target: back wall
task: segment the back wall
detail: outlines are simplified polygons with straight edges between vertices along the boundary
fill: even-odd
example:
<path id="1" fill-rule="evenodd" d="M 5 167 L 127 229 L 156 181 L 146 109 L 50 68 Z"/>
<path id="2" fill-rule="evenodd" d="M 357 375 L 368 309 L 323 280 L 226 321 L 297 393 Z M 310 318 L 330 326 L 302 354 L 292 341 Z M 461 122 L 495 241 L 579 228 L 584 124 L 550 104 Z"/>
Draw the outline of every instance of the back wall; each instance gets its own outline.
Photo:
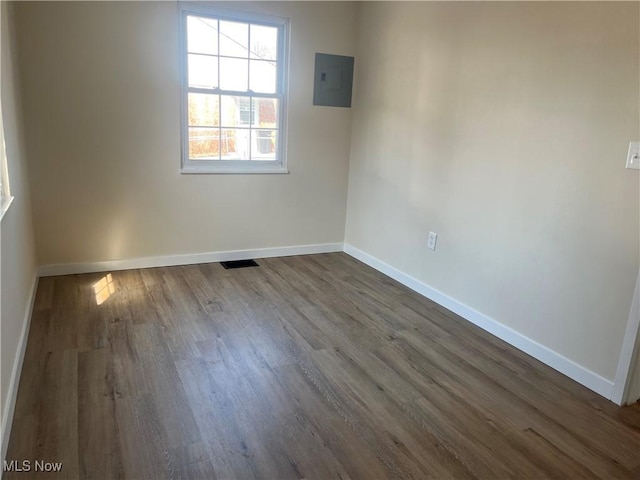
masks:
<path id="1" fill-rule="evenodd" d="M 344 239 L 351 115 L 351 109 L 312 107 L 314 53 L 319 52 L 354 55 L 356 6 L 348 2 L 283 2 L 233 3 L 232 8 L 249 8 L 291 18 L 288 160 L 290 175 L 180 175 L 180 95 L 178 9 L 176 2 L 19 2 L 16 7 L 25 121 L 38 258 L 41 265 L 112 260 L 141 257 L 340 242 Z"/>

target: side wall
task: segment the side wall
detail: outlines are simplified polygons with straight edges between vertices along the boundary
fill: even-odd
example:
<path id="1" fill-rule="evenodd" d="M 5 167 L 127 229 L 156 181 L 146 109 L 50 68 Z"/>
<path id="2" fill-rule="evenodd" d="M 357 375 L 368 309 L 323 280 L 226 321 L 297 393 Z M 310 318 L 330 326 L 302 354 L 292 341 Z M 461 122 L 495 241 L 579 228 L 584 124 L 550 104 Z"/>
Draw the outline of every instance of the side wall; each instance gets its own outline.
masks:
<path id="1" fill-rule="evenodd" d="M 362 8 L 359 29 L 346 236 L 347 249 L 352 247 L 456 301 L 478 317 L 492 319 L 513 331 L 604 379 L 605 384 L 614 378 L 637 276 L 639 257 L 639 172 L 624 169 L 628 142 L 640 139 L 639 79 L 639 3 L 514 2 L 426 3 L 372 2 Z M 429 230 L 439 234 L 436 252 L 426 249 Z"/>
<path id="2" fill-rule="evenodd" d="M 345 222 L 351 119 L 351 110 L 312 106 L 314 56 L 316 52 L 353 55 L 355 47 L 356 5 L 348 2 L 234 2 L 229 6 L 291 17 L 288 175 L 180 175 L 180 123 L 179 22 L 177 2 L 20 2 L 17 9 L 26 137 L 28 142 L 38 257 L 41 265 L 107 261 L 173 255 L 333 243 L 343 243 Z"/>
<path id="3" fill-rule="evenodd" d="M 1 62 L 1 96 L 5 138 L 11 194 L 16 198 L 2 220 L 0 231 L 0 275 L 1 279 L 0 330 L 0 364 L 1 408 L 2 428 L 1 433 L 2 459 L 4 459 L 12 418 L 13 408 L 24 350 L 31 303 L 36 280 L 36 261 L 27 175 L 20 104 L 20 92 L 17 77 L 14 18 L 12 5 L 6 2 L 1 2 L 1 10 L 0 42 L 2 50 L 0 54 Z"/>

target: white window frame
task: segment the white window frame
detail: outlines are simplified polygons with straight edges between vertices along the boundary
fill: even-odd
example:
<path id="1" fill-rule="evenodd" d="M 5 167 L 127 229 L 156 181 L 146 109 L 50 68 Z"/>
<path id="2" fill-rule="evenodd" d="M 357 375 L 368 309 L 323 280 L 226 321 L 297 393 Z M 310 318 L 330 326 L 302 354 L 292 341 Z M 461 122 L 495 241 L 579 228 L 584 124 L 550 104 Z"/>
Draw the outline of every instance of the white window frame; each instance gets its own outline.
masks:
<path id="1" fill-rule="evenodd" d="M 6 154 L 4 127 L 2 110 L 1 91 L 0 92 L 0 171 L 0 221 L 2 219 L 12 203 L 14 198 L 10 193 L 8 169 L 8 164 Z"/>
<path id="2" fill-rule="evenodd" d="M 287 115 L 289 43 L 289 18 L 251 12 L 231 10 L 204 4 L 180 3 L 180 48 L 182 75 L 181 111 L 182 150 L 181 173 L 192 174 L 221 173 L 288 173 L 286 157 Z M 187 20 L 188 15 L 224 20 L 264 25 L 278 28 L 277 74 L 275 95 L 255 93 L 250 91 L 238 92 L 223 90 L 218 87 L 213 89 L 189 87 L 188 80 Z M 188 92 L 224 95 L 245 95 L 249 94 L 255 98 L 278 98 L 278 114 L 276 160 L 189 160 Z"/>
<path id="3" fill-rule="evenodd" d="M 0 146 L 2 150 L 0 153 L 0 220 L 3 218 L 13 201 L 14 197 L 10 195 L 7 160 L 4 138 L 4 131 L 0 134 L 1 144 Z M 0 129 L 3 129 L 2 121 L 0 117 Z"/>

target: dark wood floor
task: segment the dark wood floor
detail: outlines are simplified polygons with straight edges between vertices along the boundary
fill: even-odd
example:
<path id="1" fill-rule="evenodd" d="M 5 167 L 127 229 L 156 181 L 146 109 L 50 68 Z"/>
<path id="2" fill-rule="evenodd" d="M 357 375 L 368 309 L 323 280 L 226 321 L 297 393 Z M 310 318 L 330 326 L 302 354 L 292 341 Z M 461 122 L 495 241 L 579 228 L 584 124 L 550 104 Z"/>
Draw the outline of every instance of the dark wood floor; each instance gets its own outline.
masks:
<path id="1" fill-rule="evenodd" d="M 225 271 L 219 264 L 164 268 L 46 278 L 40 280 L 7 459 L 65 462 L 59 478 L 201 478 L 205 479 L 398 478 L 538 478 L 640 478 L 640 406 L 620 408 L 343 253 L 259 260 L 260 267 Z M 4 474 L 6 478 L 51 478 L 55 474 L 39 475 L 32 472 Z"/>

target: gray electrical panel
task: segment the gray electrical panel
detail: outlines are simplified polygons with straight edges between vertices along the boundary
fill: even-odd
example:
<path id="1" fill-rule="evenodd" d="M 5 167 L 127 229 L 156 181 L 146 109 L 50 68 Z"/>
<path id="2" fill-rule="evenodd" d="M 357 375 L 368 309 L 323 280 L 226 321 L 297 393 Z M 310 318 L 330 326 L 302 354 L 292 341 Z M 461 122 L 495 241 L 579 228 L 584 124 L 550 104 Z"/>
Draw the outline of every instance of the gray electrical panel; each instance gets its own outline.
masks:
<path id="1" fill-rule="evenodd" d="M 315 62 L 314 91 L 313 105 L 344 107 L 350 107 L 351 103 L 354 65 L 354 57 L 316 53 Z"/>

